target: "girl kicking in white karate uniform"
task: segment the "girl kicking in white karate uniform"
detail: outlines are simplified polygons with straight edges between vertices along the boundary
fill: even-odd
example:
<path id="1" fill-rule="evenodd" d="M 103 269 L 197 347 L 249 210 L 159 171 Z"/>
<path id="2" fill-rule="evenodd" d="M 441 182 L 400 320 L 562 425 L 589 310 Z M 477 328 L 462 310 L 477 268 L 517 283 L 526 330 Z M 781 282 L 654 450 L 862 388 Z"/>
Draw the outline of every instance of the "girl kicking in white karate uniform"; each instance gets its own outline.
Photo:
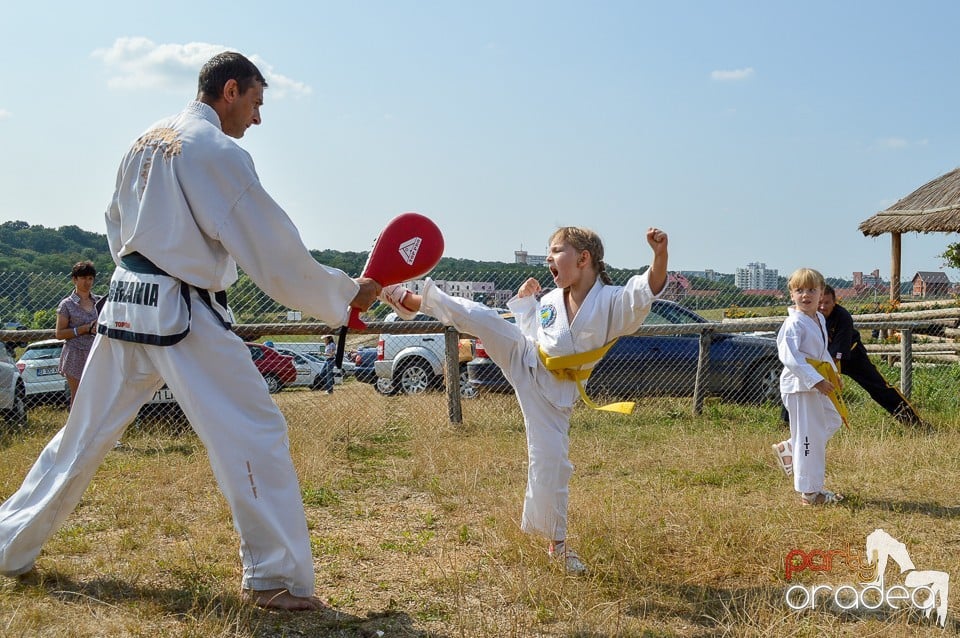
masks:
<path id="1" fill-rule="evenodd" d="M 573 550 L 566 545 L 567 527 L 568 483 L 573 470 L 568 453 L 569 419 L 583 383 L 602 353 L 591 359 L 590 355 L 620 336 L 632 334 L 641 326 L 654 299 L 663 291 L 667 278 L 667 234 L 653 227 L 647 230 L 646 239 L 653 251 L 653 263 L 644 274 L 631 277 L 624 286 L 614 286 L 606 273 L 601 239 L 592 231 L 577 227 L 562 227 L 551 235 L 547 260 L 556 288 L 548 291 L 537 301 L 541 286 L 533 277 L 524 282 L 507 307 L 517 316 L 517 325 L 504 321 L 495 310 L 474 301 L 448 296 L 428 278 L 419 296 L 400 285 L 385 287 L 380 299 L 395 309 L 401 318 L 410 319 L 420 310 L 441 322 L 481 339 L 490 358 L 501 368 L 514 389 L 524 417 L 528 449 L 528 479 L 521 526 L 524 531 L 540 534 L 549 539 L 548 554 L 562 561 L 567 573 L 584 574 L 588 569 Z M 577 354 L 586 355 L 587 363 L 581 360 L 559 371 L 546 360 Z"/>

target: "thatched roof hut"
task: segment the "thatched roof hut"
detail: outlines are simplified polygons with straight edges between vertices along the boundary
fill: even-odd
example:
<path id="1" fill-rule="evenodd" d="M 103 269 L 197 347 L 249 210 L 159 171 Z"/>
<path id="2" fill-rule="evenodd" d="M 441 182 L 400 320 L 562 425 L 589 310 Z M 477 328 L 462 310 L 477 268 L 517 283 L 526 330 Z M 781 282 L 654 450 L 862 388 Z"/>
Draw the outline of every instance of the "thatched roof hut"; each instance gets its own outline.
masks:
<path id="1" fill-rule="evenodd" d="M 901 234 L 907 232 L 929 233 L 940 232 L 960 232 L 960 168 L 957 168 L 927 183 L 886 209 L 859 224 L 859 230 L 866 236 L 877 236 L 887 233 L 891 234 L 892 247 L 891 256 L 890 299 L 899 301 L 900 295 Z"/>

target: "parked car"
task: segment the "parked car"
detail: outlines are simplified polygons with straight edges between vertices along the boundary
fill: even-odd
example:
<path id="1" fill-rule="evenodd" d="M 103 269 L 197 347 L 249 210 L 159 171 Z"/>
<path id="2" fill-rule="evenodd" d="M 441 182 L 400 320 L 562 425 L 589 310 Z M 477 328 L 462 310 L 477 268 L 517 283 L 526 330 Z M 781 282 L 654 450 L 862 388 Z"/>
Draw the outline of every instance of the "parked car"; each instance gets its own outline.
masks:
<path id="1" fill-rule="evenodd" d="M 19 371 L 8 348 L 0 348 L 0 417 L 3 425 L 11 429 L 21 429 L 26 426 L 27 414 L 26 393 L 24 384 Z"/>
<path id="2" fill-rule="evenodd" d="M 299 353 L 283 348 L 275 347 L 276 351 L 281 354 L 292 357 L 297 373 L 297 379 L 289 387 L 307 386 L 314 390 L 324 389 L 331 393 L 334 385 L 343 383 L 343 373 L 334 367 L 332 361 L 305 353 Z M 331 369 L 328 383 L 328 368 Z M 325 386 L 329 383 L 329 387 Z"/>
<path id="3" fill-rule="evenodd" d="M 295 383 L 297 379 L 297 372 L 292 357 L 280 354 L 274 349 L 259 343 L 246 342 L 252 358 L 257 368 L 263 376 L 266 382 L 270 393 L 277 393 L 284 387 Z"/>
<path id="4" fill-rule="evenodd" d="M 620 338 L 593 370 L 586 387 L 587 394 L 592 398 L 629 398 L 651 396 L 692 396 L 699 356 L 699 332 L 679 333 L 666 336 L 625 336 Z M 782 367 L 777 355 L 776 341 L 772 338 L 723 333 L 715 333 L 712 337 L 706 386 L 707 393 L 742 403 L 779 402 L 779 377 Z M 513 392 L 499 367 L 491 361 L 478 340 L 476 358 L 467 364 L 469 379 L 479 390 Z M 706 319 L 674 302 L 656 299 L 643 325 L 709 323 Z"/>
<path id="5" fill-rule="evenodd" d="M 326 360 L 324 353 L 326 344 L 322 342 L 312 342 L 290 341 L 281 342 L 271 342 L 274 349 L 288 351 L 299 354 L 309 355 L 317 359 Z M 335 370 L 335 381 L 338 385 L 343 379 L 348 378 L 353 375 L 354 362 L 350 358 L 345 356 L 342 365 L 342 374 L 338 374 Z"/>
<path id="6" fill-rule="evenodd" d="M 43 404 L 59 404 L 64 405 L 68 403 L 70 394 L 66 378 L 59 373 L 59 362 L 64 341 L 57 339 L 49 339 L 31 343 L 27 345 L 16 364 L 24 381 L 27 404 L 31 406 Z"/>
<path id="7" fill-rule="evenodd" d="M 371 384 L 379 394 L 390 395 L 396 394 L 397 390 L 394 388 L 392 379 L 377 377 L 375 365 L 379 351 L 379 347 L 369 346 L 358 348 L 354 356 L 354 376 L 358 381 Z"/>
<path id="8" fill-rule="evenodd" d="M 69 388 L 65 377 L 59 373 L 59 363 L 64 341 L 56 339 L 48 339 L 28 344 L 16 364 L 24 381 L 26 400 L 29 407 L 44 404 L 68 405 L 70 397 Z M 174 404 L 176 400 L 171 391 L 164 385 L 144 406 Z"/>
<path id="9" fill-rule="evenodd" d="M 378 349 L 374 346 L 365 346 L 359 348 L 355 353 L 353 362 L 354 376 L 358 381 L 375 385 L 378 378 L 376 374 L 375 365 Z"/>
<path id="10" fill-rule="evenodd" d="M 377 376 L 385 381 L 377 388 L 387 395 L 400 392 L 411 394 L 442 387 L 444 382 L 445 338 L 443 333 L 401 334 L 382 333 L 379 338 L 377 359 L 374 364 Z M 465 364 L 473 358 L 473 340 L 464 338 L 459 341 L 459 364 L 458 374 L 461 396 L 469 397 L 476 393 L 468 380 Z M 435 319 L 423 313 L 418 313 L 409 323 L 435 321 Z M 395 313 L 390 313 L 384 318 L 385 322 L 401 321 Z"/>

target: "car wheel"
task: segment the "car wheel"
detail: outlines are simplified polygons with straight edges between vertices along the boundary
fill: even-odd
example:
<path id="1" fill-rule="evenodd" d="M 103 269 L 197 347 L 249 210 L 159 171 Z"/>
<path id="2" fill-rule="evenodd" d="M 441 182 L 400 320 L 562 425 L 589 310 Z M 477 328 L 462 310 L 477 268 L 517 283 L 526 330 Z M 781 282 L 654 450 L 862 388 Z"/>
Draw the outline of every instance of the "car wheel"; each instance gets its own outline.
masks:
<path id="1" fill-rule="evenodd" d="M 280 381 L 276 376 L 271 374 L 264 377 L 266 382 L 269 393 L 273 394 L 279 392 L 282 387 L 282 383 Z"/>
<path id="2" fill-rule="evenodd" d="M 4 417 L 5 423 L 10 430 L 21 430 L 26 428 L 27 422 L 27 409 L 25 395 L 25 389 L 19 385 L 16 389 L 12 406 L 9 410 L 5 411 Z"/>
<path id="3" fill-rule="evenodd" d="M 466 366 L 460 368 L 459 381 L 460 398 L 471 399 L 478 397 L 478 388 L 469 379 L 469 378 Z"/>
<path id="4" fill-rule="evenodd" d="M 750 404 L 779 403 L 780 399 L 779 379 L 783 366 L 779 361 L 766 361 L 755 365 L 741 389 L 739 398 L 741 402 Z"/>
<path id="5" fill-rule="evenodd" d="M 418 359 L 405 364 L 399 374 L 399 382 L 400 390 L 406 394 L 412 394 L 423 393 L 429 388 L 433 382 L 433 376 L 426 362 L 421 359 Z"/>
<path id="6" fill-rule="evenodd" d="M 391 379 L 382 378 L 378 378 L 376 382 L 373 384 L 376 392 L 383 395 L 392 396 L 397 394 L 398 390 Z"/>

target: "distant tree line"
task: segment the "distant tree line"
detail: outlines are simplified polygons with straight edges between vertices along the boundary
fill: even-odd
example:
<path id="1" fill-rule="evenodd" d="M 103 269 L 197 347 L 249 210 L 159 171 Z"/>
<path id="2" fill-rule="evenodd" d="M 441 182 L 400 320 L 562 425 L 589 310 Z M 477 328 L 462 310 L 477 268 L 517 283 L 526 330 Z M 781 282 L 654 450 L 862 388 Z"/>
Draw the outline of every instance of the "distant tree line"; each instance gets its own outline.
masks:
<path id="1" fill-rule="evenodd" d="M 99 273 L 95 292 L 103 292 L 114 267 L 105 234 L 85 231 L 74 225 L 50 228 L 21 221 L 0 222 L 0 319 L 5 322 L 16 322 L 31 328 L 44 329 L 54 327 L 56 304 L 73 288 L 68 275 L 75 262 L 89 260 L 95 264 Z M 443 257 L 430 275 L 436 280 L 492 282 L 497 290 L 514 290 L 528 277 L 537 278 L 544 289 L 554 286 L 549 270 L 544 266 Z M 695 309 L 722 308 L 734 305 L 745 307 L 786 304 L 783 299 L 745 295 L 734 286 L 734 275 L 722 275 L 716 280 L 689 277 L 694 290 L 718 290 L 715 296 L 691 296 L 681 300 L 682 304 Z M 274 321 L 287 310 L 262 292 L 243 272 L 229 292 L 231 299 L 243 300 L 236 320 L 242 323 Z M 320 263 L 342 270 L 352 276 L 359 276 L 366 262 L 368 252 L 343 252 L 328 249 L 309 251 Z M 613 284 L 624 284 L 628 278 L 645 270 L 607 268 Z M 844 287 L 850 284 L 842 279 L 829 278 L 828 282 L 837 287 Z M 786 278 L 780 277 L 780 290 L 786 290 Z M 63 278 L 50 278 L 62 274 Z"/>

